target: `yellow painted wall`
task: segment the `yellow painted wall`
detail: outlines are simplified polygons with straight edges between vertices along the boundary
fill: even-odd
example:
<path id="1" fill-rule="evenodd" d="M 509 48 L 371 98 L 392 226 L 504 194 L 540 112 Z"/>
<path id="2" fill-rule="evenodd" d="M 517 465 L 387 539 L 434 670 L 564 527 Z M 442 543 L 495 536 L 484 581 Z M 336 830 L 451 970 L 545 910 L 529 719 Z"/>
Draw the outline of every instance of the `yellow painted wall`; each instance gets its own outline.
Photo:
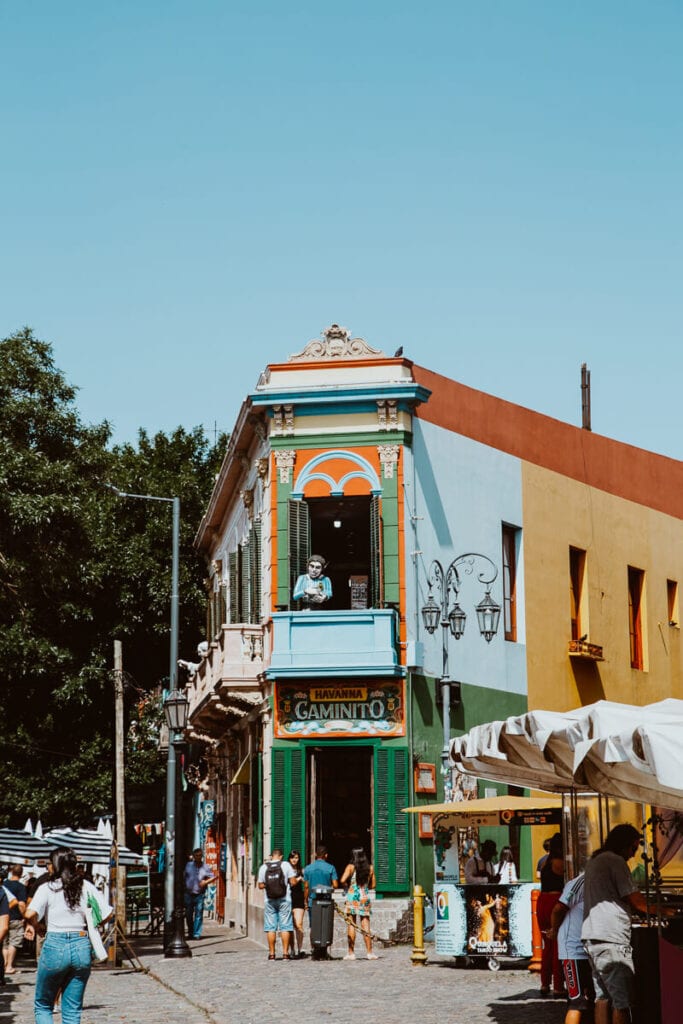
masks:
<path id="1" fill-rule="evenodd" d="M 602 699 L 642 705 L 669 697 L 683 698 L 681 667 L 681 629 L 667 624 L 667 578 L 683 586 L 683 523 L 677 518 L 599 490 L 530 463 L 522 463 L 524 519 L 523 550 L 525 579 L 529 709 L 567 710 Z M 585 550 L 589 641 L 603 646 L 604 661 L 595 663 L 569 658 L 570 616 L 569 546 Z M 645 571 L 644 644 L 646 671 L 630 668 L 627 571 L 629 565 Z"/>

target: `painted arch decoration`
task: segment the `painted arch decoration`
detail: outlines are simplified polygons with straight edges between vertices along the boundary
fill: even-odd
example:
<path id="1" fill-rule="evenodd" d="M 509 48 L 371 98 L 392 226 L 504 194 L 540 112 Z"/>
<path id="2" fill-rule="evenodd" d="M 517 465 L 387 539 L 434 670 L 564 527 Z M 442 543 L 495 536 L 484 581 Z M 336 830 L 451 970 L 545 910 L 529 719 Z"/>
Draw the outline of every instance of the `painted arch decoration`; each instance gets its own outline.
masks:
<path id="1" fill-rule="evenodd" d="M 369 483 L 370 495 L 382 495 L 382 487 L 377 471 L 365 457 L 356 452 L 341 449 L 327 451 L 312 458 L 302 469 L 295 480 L 291 497 L 295 500 L 303 500 L 306 487 L 314 481 L 319 481 L 329 486 L 331 497 L 342 497 L 350 480 L 361 479 Z"/>

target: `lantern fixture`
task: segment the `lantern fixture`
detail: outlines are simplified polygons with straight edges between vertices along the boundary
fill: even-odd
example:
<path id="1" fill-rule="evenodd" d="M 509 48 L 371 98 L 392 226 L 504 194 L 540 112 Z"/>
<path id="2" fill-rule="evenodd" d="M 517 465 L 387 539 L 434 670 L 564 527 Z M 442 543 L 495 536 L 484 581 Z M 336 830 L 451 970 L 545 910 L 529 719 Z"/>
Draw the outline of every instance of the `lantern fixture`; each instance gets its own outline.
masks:
<path id="1" fill-rule="evenodd" d="M 484 597 L 476 609 L 480 632 L 486 641 L 490 643 L 497 631 L 501 612 L 501 608 L 492 598 L 488 589 Z"/>
<path id="2" fill-rule="evenodd" d="M 167 725 L 171 734 L 176 733 L 182 733 L 187 726 L 189 710 L 189 702 L 184 691 L 175 689 L 171 691 L 165 699 L 163 707 Z"/>
<path id="3" fill-rule="evenodd" d="M 466 614 L 459 604 L 456 602 L 449 614 L 448 619 L 451 632 L 455 639 L 460 639 L 464 633 L 467 618 Z"/>
<path id="4" fill-rule="evenodd" d="M 434 634 L 439 624 L 441 616 L 441 609 L 434 600 L 430 590 L 427 604 L 421 610 L 424 626 L 430 635 Z"/>

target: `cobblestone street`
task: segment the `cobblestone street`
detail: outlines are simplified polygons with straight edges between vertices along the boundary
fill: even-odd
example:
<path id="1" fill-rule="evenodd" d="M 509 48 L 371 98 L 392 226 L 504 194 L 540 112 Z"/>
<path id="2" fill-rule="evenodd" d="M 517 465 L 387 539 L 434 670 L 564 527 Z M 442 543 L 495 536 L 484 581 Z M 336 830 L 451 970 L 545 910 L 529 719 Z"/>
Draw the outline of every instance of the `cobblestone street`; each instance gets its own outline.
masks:
<path id="1" fill-rule="evenodd" d="M 495 974 L 484 968 L 456 968 L 453 959 L 431 956 L 427 967 L 414 967 L 410 960 L 410 947 L 377 948 L 377 961 L 355 960 L 267 962 L 265 948 L 248 939 L 234 938 L 227 930 L 208 923 L 205 939 L 192 943 L 193 959 L 164 961 L 159 946 L 140 943 L 137 951 L 150 974 L 135 973 L 127 962 L 119 970 L 95 969 L 88 985 L 82 1024 L 235 1024 L 294 1024 L 333 1021 L 337 1024 L 392 1024 L 445 1024 L 562 1024 L 564 1003 L 540 999 L 538 977 L 516 967 L 512 961 Z M 0 992 L 0 1024 L 31 1024 L 35 970 L 24 961 L 20 975 Z"/>

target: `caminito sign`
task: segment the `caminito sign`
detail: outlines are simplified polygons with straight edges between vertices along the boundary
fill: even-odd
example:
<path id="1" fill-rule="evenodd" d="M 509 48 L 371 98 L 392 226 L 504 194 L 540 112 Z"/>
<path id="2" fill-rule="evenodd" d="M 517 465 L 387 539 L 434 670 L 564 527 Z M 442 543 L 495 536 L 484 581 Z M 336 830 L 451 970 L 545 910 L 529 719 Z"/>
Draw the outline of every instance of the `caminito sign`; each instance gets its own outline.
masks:
<path id="1" fill-rule="evenodd" d="M 276 710 L 275 735 L 283 739 L 308 736 L 353 736 L 392 737 L 405 735 L 404 685 L 402 680 L 381 681 L 371 680 L 335 680 L 328 683 L 277 683 L 276 688 Z"/>

